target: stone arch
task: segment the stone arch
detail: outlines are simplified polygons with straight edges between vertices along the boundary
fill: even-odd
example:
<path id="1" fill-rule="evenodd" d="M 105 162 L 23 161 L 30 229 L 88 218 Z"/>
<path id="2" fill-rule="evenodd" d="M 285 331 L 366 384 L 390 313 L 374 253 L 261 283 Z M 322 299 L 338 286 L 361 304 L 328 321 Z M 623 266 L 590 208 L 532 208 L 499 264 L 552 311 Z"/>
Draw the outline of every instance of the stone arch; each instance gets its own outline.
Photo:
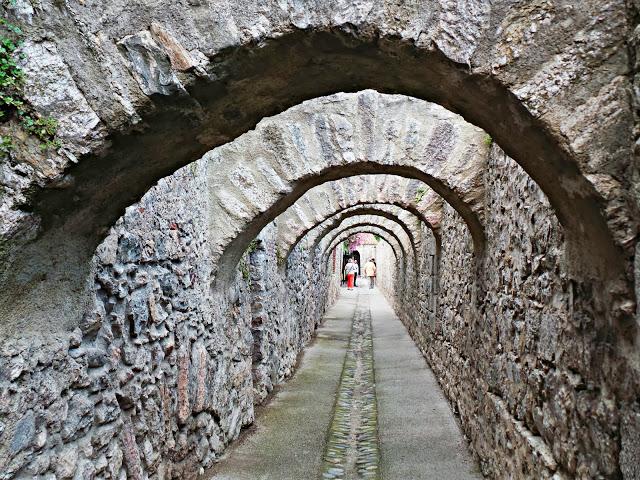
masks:
<path id="1" fill-rule="evenodd" d="M 313 250 L 330 231 L 334 230 L 340 226 L 342 222 L 356 216 L 373 216 L 385 218 L 398 224 L 410 239 L 414 253 L 419 246 L 420 239 L 415 227 L 416 221 L 420 221 L 420 219 L 398 207 L 392 205 L 378 204 L 363 204 L 344 209 L 335 213 L 311 229 L 305 232 L 306 244 Z M 288 243 L 282 247 L 287 256 L 295 245 Z"/>
<path id="2" fill-rule="evenodd" d="M 402 258 L 408 260 L 415 250 L 410 238 L 404 231 L 396 221 L 375 215 L 364 215 L 360 216 L 355 216 L 348 219 L 334 229 L 328 232 L 324 239 L 318 243 L 321 252 L 326 252 L 326 246 L 332 244 L 337 237 L 344 231 L 358 227 L 375 226 L 386 231 L 398 241 Z"/>
<path id="3" fill-rule="evenodd" d="M 88 233 L 112 224 L 124 207 L 137 199 L 155 179 L 194 159 L 208 149 L 229 140 L 253 125 L 258 119 L 309 98 L 336 91 L 369 88 L 398 92 L 435 101 L 487 130 L 513 156 L 545 190 L 565 227 L 585 237 L 581 245 L 608 243 L 598 204 L 600 200 L 592 185 L 581 176 L 571 152 L 579 127 L 561 134 L 557 123 L 573 114 L 565 105 L 583 104 L 581 87 L 572 81 L 558 87 L 563 94 L 551 95 L 532 69 L 517 68 L 524 58 L 534 58 L 539 66 L 556 57 L 559 48 L 570 49 L 570 44 L 557 45 L 556 28 L 537 34 L 538 42 L 518 48 L 518 62 L 509 54 L 498 62 L 490 52 L 508 50 L 501 35 L 490 35 L 500 14 L 494 17 L 490 5 L 444 6 L 441 1 L 431 0 L 401 11 L 373 5 L 366 15 L 357 8 L 288 8 L 273 5 L 273 15 L 258 34 L 246 18 L 263 18 L 264 10 L 256 4 L 230 4 L 217 36 L 210 33 L 210 22 L 183 22 L 196 13 L 182 11 L 165 25 L 150 26 L 125 12 L 126 31 L 114 24 L 101 25 L 101 32 L 117 39 L 121 50 L 101 48 L 98 56 L 81 43 L 72 48 L 49 49 L 71 64 L 80 53 L 96 76 L 83 76 L 79 91 L 92 91 L 102 103 L 97 111 L 118 112 L 127 120 L 112 118 L 104 122 L 120 133 L 105 154 L 92 167 L 83 161 L 73 172 L 82 185 L 57 194 L 43 191 L 35 206 L 46 217 L 60 211 L 67 218 L 75 216 L 90 197 L 90 182 L 99 185 L 108 177 L 110 184 L 91 207 L 110 207 L 86 225 L 76 227 Z M 602 85 L 613 82 L 616 70 L 607 63 L 617 61 L 608 58 L 596 67 L 577 58 L 587 77 Z M 585 24 L 597 11 L 564 11 L 562 15 L 576 27 Z M 93 33 L 94 19 L 90 17 L 74 23 L 79 39 Z M 83 150 L 98 153 L 108 141 L 90 129 L 85 136 L 98 137 Z M 128 135 L 127 127 L 142 116 L 149 128 Z M 586 173 L 594 173 L 584 150 L 580 150 L 580 163 Z M 81 193 L 80 204 L 65 213 L 64 202 Z M 555 110 L 556 115 L 539 115 L 542 105 Z M 166 148 L 156 148 L 159 138 L 166 140 Z M 197 55 L 188 54 L 182 43 L 188 44 Z M 185 118 L 184 125 L 175 122 L 177 113 Z M 194 131 L 199 131 L 198 142 L 192 142 Z M 545 45 L 545 34 L 555 40 Z M 51 21 L 46 15 L 35 23 Z M 128 158 L 136 158 L 135 165 L 129 165 Z M 630 110 L 629 101 L 619 103 Z M 130 175 L 116 175 L 126 169 Z M 237 14 L 249 10 L 253 15 Z M 87 113 L 95 114 L 87 104 Z M 120 76 L 112 73 L 114 65 Z"/>
<path id="4" fill-rule="evenodd" d="M 477 249 L 482 250 L 484 236 L 480 221 L 482 172 L 489 151 L 483 131 L 441 107 L 427 102 L 397 95 L 383 95 L 370 90 L 354 94 L 338 94 L 305 102 L 276 117 L 264 119 L 254 130 L 239 137 L 233 142 L 208 152 L 201 161 L 205 163 L 210 194 L 209 205 L 210 241 L 213 265 L 216 270 L 216 285 L 224 285 L 235 272 L 235 268 L 247 246 L 262 228 L 284 211 L 313 186 L 357 174 L 385 173 L 414 178 L 428 184 L 460 213 L 469 226 Z M 53 296 L 61 295 L 58 284 L 28 305 L 41 316 L 56 306 Z M 77 275 L 72 265 L 82 268 L 76 248 L 64 276 L 69 280 Z M 64 292 L 63 305 L 67 310 L 66 318 L 73 317 L 74 305 L 68 292 Z M 47 288 L 47 281 L 36 286 L 34 292 Z M 66 248 L 69 244 L 61 239 L 59 244 Z"/>
<path id="5" fill-rule="evenodd" d="M 277 218 L 279 244 L 294 246 L 311 230 L 337 212 L 348 208 L 367 204 L 386 205 L 394 205 L 412 213 L 428 226 L 438 238 L 444 200 L 424 183 L 404 177 L 389 175 L 376 175 L 375 174 L 348 177 L 317 186 L 309 190 L 288 209 Z"/>
<path id="6" fill-rule="evenodd" d="M 216 232 L 216 238 L 212 239 L 212 251 L 219 260 L 218 281 L 224 283 L 239 260 L 247 245 L 264 226 L 282 213 L 312 187 L 331 180 L 365 173 L 388 173 L 417 179 L 429 185 L 461 214 L 469 226 L 477 250 L 483 250 L 484 236 L 480 222 L 481 212 L 482 173 L 489 152 L 484 132 L 438 106 L 406 97 L 383 95 L 370 91 L 355 94 L 340 94 L 303 103 L 279 116 L 261 121 L 256 129 L 238 138 L 232 143 L 213 150 L 202 158 L 208 164 L 210 189 L 211 230 Z M 374 132 L 387 132 L 381 136 Z"/>
<path id="7" fill-rule="evenodd" d="M 276 113 L 303 100 L 336 91 L 372 88 L 428 99 L 462 115 L 491 134 L 511 157 L 517 160 L 545 192 L 567 232 L 571 271 L 593 283 L 612 285 L 603 291 L 617 298 L 631 295 L 625 270 L 629 265 L 617 246 L 624 245 L 630 258 L 633 240 L 626 237 L 630 230 L 618 226 L 630 222 L 624 176 L 615 176 L 615 168 L 600 168 L 599 153 L 623 150 L 611 164 L 621 167 L 629 147 L 618 148 L 618 131 L 631 132 L 631 104 L 619 77 L 619 56 L 604 56 L 596 68 L 584 59 L 575 59 L 593 85 L 609 85 L 624 114 L 621 120 L 608 122 L 606 134 L 598 133 L 604 147 L 590 156 L 584 147 L 596 134 L 583 135 L 580 126 L 570 122 L 574 105 L 584 105 L 583 88 L 572 80 L 550 92 L 545 80 L 547 73 L 522 67 L 523 55 L 541 65 L 552 64 L 560 47 L 545 46 L 544 35 L 554 35 L 555 28 L 538 35 L 544 38 L 518 52 L 516 63 L 504 37 L 486 34 L 495 30 L 489 5 L 448 7 L 435 0 L 410 8 L 399 16 L 381 4 L 365 15 L 358 9 L 280 10 L 259 33 L 243 19 L 248 6 L 244 5 L 224 25 L 245 25 L 245 29 L 222 29 L 221 37 L 191 22 L 185 28 L 183 11 L 173 27 L 182 41 L 190 43 L 197 55 L 193 57 L 160 25 L 151 29 L 137 18 L 117 18 L 126 25 L 125 31 L 113 24 L 94 29 L 95 18 L 74 21 L 78 40 L 99 32 L 118 40 L 119 49 L 100 41 L 99 54 L 81 42 L 53 44 L 48 49 L 63 67 L 79 54 L 86 60 L 85 67 L 96 75 L 83 75 L 78 87 L 66 69 L 72 87 L 84 101 L 81 112 L 92 117 L 79 135 L 69 135 L 67 159 L 59 158 L 60 173 L 81 155 L 89 157 L 68 170 L 68 176 L 48 183 L 60 190 L 36 188 L 37 194 L 26 203 L 41 221 L 37 240 L 25 246 L 18 240 L 4 250 L 15 260 L 2 271 L 6 294 L 0 305 L 2 314 L 19 315 L 34 313 L 27 306 L 31 301 L 44 309 L 49 302 L 73 315 L 79 301 L 49 295 L 43 303 L 38 296 L 62 283 L 64 292 L 82 290 L 88 267 L 86 261 L 109 225 L 158 178 L 195 159 L 204 151 L 232 139 L 266 115 Z M 562 12 L 576 29 L 597 11 Z M 45 28 L 57 12 L 38 19 L 31 29 Z M 263 7 L 251 4 L 249 11 L 263 17 Z M 82 94 L 83 90 L 98 108 L 94 111 Z M 43 67 L 34 59 L 34 79 Z M 605 201 L 593 183 L 612 197 Z M 106 111 L 102 125 L 95 111 Z M 611 42 L 625 42 L 623 33 Z M 105 123 L 113 134 L 107 139 Z M 78 112 L 66 112 L 66 120 Z M 561 47 L 570 52 L 569 42 Z"/>
<path id="8" fill-rule="evenodd" d="M 329 244 L 321 250 L 321 265 L 326 266 L 332 251 L 343 241 L 347 239 L 351 236 L 357 233 L 369 233 L 380 236 L 382 238 L 389 244 L 397 261 L 404 264 L 405 259 L 401 252 L 402 252 L 402 246 L 392 233 L 381 227 L 373 225 L 361 225 L 359 226 L 355 226 L 343 231 Z"/>

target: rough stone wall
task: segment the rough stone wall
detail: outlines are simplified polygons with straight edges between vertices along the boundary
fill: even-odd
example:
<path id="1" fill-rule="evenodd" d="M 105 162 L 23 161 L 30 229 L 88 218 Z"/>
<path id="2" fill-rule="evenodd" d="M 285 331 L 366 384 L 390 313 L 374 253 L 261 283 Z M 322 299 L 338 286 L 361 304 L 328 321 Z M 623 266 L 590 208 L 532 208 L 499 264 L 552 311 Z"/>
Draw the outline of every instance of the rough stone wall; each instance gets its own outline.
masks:
<path id="1" fill-rule="evenodd" d="M 319 325 L 326 307 L 334 302 L 336 291 L 331 289 L 332 278 L 319 275 L 321 259 L 319 255 L 310 255 L 309 251 L 300 245 L 293 249 L 286 262 L 286 270 L 280 249 L 274 240 L 278 232 L 274 224 L 270 224 L 260 234 L 253 250 L 250 254 L 252 306 L 253 362 L 254 390 L 258 401 L 264 400 L 277 384 L 282 382 L 292 374 L 298 358 L 304 346 L 308 344 Z"/>
<path id="2" fill-rule="evenodd" d="M 460 417 L 464 430 L 480 459 L 483 472 L 493 478 L 501 478 L 508 472 L 518 478 L 579 478 L 638 478 L 637 458 L 640 434 L 637 399 L 638 372 L 625 363 L 621 350 L 623 343 L 610 332 L 594 330 L 594 317 L 599 314 L 592 305 L 590 292 L 576 291 L 565 270 L 562 228 L 539 188 L 515 163 L 494 146 L 486 176 L 485 223 L 487 234 L 487 253 L 481 272 L 476 276 L 471 238 L 459 216 L 447 205 L 442 226 L 442 244 L 436 321 L 432 326 L 423 320 L 431 313 L 417 302 L 395 301 L 395 307 L 423 352 Z"/>
<path id="3" fill-rule="evenodd" d="M 377 247 L 376 255 L 377 273 L 376 284 L 378 289 L 380 289 L 391 303 L 394 308 L 396 308 L 395 302 L 397 301 L 394 291 L 396 284 L 397 261 L 389 244 L 385 241 L 381 241 Z"/>
<path id="4" fill-rule="evenodd" d="M 437 305 L 436 293 L 438 281 L 437 275 L 439 258 L 435 238 L 431 230 L 421 223 L 416 226 L 417 235 L 416 242 L 417 246 L 416 251 L 417 257 L 406 260 L 404 265 L 394 257 L 393 252 L 388 243 L 382 242 L 378 252 L 379 262 L 379 271 L 378 286 L 393 306 L 407 312 L 420 312 L 411 320 L 418 326 L 433 324 Z M 415 328 L 415 334 L 420 336 L 423 332 L 423 328 Z"/>
<path id="5" fill-rule="evenodd" d="M 593 189 L 603 194 L 610 231 L 628 255 L 622 261 L 613 245 L 601 245 L 631 279 L 631 260 L 636 224 L 628 196 L 631 178 L 632 118 L 628 41 L 634 24 L 624 1 L 590 0 L 581 3 L 513 0 L 461 2 L 435 0 L 399 5 L 397 1 L 353 2 L 184 0 L 168 4 L 143 0 L 109 2 L 97 16 L 92 3 L 18 0 L 3 6 L 3 13 L 23 27 L 28 40 L 24 43 L 27 100 L 42 114 L 58 119 L 63 149 L 41 153 L 36 144 L 17 135 L 17 147 L 2 163 L 1 171 L 4 194 L 0 200 L 2 247 L 6 259 L 0 307 L 18 331 L 54 302 L 49 296 L 64 281 L 72 292 L 86 279 L 85 260 L 107 227 L 158 178 L 253 127 L 264 116 L 321 94 L 355 88 L 373 88 L 430 98 L 463 113 L 474 124 L 482 126 L 534 174 L 572 225 L 566 236 L 589 232 L 593 241 L 609 237 L 600 222 L 599 201 Z M 78 311 L 68 292 L 44 317 L 45 321 L 63 308 Z M 631 316 L 635 305 L 626 297 L 614 314 Z M 15 136 L 16 119 L 2 124 L 3 133 Z M 580 165 L 588 180 L 571 175 L 573 163 Z M 80 251 L 84 260 L 75 264 L 76 275 L 65 275 Z M 25 283 L 25 276 L 35 277 L 47 269 L 47 279 Z M 28 317 L 15 304 L 27 310 L 47 297 Z M 625 296 L 616 285 L 612 297 Z M 64 273 L 55 269 L 65 260 Z M 36 242 L 26 242 L 38 230 Z M 594 214 L 593 223 L 584 213 Z"/>
<path id="6" fill-rule="evenodd" d="M 220 69 L 216 60 L 231 50 L 301 31 L 356 30 L 362 38 L 396 37 L 426 50 L 433 44 L 450 61 L 469 65 L 477 75 L 492 76 L 512 89 L 534 115 L 549 112 L 550 131 L 563 130 L 575 150 L 596 160 L 600 155 L 585 152 L 585 137 L 602 138 L 602 129 L 629 131 L 630 108 L 625 75 L 629 65 L 625 44 L 633 28 L 631 7 L 620 1 L 588 0 L 578 9 L 570 2 L 535 1 L 530 4 L 512 0 L 460 2 L 434 0 L 403 7 L 392 1 L 356 3 L 339 0 L 319 4 L 312 2 L 234 0 L 230 2 L 211 0 L 160 5 L 144 0 L 110 3 L 101 16 L 96 16 L 92 5 L 43 1 L 34 6 L 26 0 L 17 0 L 6 6 L 5 14 L 22 25 L 30 38 L 25 46 L 29 101 L 44 114 L 52 114 L 59 120 L 66 151 L 46 170 L 44 161 L 35 163 L 41 179 L 55 180 L 57 174 L 88 151 L 100 151 L 108 141 L 107 132 L 125 131 L 147 116 L 150 105 L 164 96 L 184 97 L 185 104 L 195 103 L 188 95 L 194 95 L 202 105 L 206 102 L 192 87 L 204 79 L 234 77 L 233 64 Z M 593 121 L 601 107 L 614 104 L 620 115 L 600 122 L 600 132 L 595 133 Z M 269 110 L 266 92 L 259 102 L 249 86 L 250 102 L 263 111 Z M 605 155 L 612 152 L 619 135 L 615 133 L 602 144 Z M 201 112 L 203 125 L 218 114 Z M 36 173 L 29 172 L 29 183 L 38 183 Z M 224 135 L 216 130 L 208 136 L 214 140 Z M 581 105 L 583 115 L 573 115 L 576 106 Z M 238 121 L 226 114 L 225 124 Z M 591 95 L 584 95 L 585 83 Z M 243 69 L 244 76 L 254 73 Z"/>
<path id="7" fill-rule="evenodd" d="M 318 281 L 306 253 L 299 247 L 291 254 L 287 270 L 278 265 L 275 244 L 277 229 L 271 224 L 259 236 L 259 248 L 251 247 L 239 264 L 237 275 L 224 294 L 211 289 L 211 259 L 208 247 L 208 194 L 204 164 L 198 162 L 161 181 L 117 222 L 94 257 L 95 280 L 93 305 L 79 327 L 69 335 L 41 342 L 3 343 L 0 352 L 0 479 L 23 478 L 54 474 L 59 478 L 124 478 L 160 478 L 191 477 L 211 465 L 242 428 L 254 420 L 254 405 L 264 400 L 266 393 L 292 373 L 296 360 L 317 326 L 326 307 L 328 281 Z M 269 253 L 261 260 L 258 254 L 265 246 Z"/>

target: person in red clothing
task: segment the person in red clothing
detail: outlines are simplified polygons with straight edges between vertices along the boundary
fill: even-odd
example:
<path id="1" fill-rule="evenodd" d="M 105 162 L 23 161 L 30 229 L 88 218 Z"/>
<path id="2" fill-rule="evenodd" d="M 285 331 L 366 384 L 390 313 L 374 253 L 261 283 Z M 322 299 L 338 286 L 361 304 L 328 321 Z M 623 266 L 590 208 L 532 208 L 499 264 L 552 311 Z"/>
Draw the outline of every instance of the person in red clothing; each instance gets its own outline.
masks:
<path id="1" fill-rule="evenodd" d="M 352 290 L 354 286 L 354 279 L 358 272 L 358 267 L 356 262 L 351 257 L 345 267 L 345 272 L 347 279 L 347 286 L 348 290 Z"/>

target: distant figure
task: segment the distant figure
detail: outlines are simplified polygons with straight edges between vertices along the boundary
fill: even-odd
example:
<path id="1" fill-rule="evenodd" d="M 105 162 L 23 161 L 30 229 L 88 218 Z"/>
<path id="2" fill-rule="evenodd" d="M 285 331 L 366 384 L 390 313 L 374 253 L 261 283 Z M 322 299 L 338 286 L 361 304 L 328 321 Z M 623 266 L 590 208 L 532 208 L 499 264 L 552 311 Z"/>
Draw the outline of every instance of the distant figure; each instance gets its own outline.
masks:
<path id="1" fill-rule="evenodd" d="M 369 288 L 372 289 L 375 287 L 375 281 L 377 270 L 375 259 L 371 258 L 364 266 L 364 273 L 369 279 Z"/>
<path id="2" fill-rule="evenodd" d="M 348 266 L 351 262 L 351 257 L 347 257 L 346 261 L 343 267 L 343 276 L 345 287 L 347 283 L 347 268 Z"/>
<path id="3" fill-rule="evenodd" d="M 348 290 L 353 290 L 354 284 L 354 279 L 358 272 L 358 267 L 356 262 L 351 257 L 345 267 L 345 272 L 347 279 L 347 286 Z"/>

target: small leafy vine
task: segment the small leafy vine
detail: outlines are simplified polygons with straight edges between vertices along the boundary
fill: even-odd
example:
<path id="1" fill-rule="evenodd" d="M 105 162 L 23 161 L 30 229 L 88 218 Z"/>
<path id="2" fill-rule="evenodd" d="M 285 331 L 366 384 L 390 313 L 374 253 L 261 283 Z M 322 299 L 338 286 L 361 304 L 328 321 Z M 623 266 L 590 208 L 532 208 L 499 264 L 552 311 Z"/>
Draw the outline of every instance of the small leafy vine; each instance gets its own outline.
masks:
<path id="1" fill-rule="evenodd" d="M 0 123 L 8 122 L 11 118 L 16 118 L 23 129 L 29 134 L 39 139 L 41 149 L 57 148 L 61 145 L 55 138 L 57 130 L 57 123 L 54 119 L 47 117 L 41 117 L 26 101 L 24 97 L 24 85 L 25 77 L 24 72 L 17 63 L 19 56 L 17 51 L 22 43 L 23 33 L 19 27 L 11 23 L 5 18 L 0 18 Z M 10 136 L 2 135 L 0 139 L 0 153 L 8 153 L 15 147 Z"/>
<path id="2" fill-rule="evenodd" d="M 415 197 L 415 199 L 416 203 L 420 203 L 426 194 L 428 190 L 424 187 L 419 187 L 416 192 Z"/>
<path id="3" fill-rule="evenodd" d="M 260 241 L 257 239 L 253 239 L 249 244 L 246 251 L 249 255 L 250 254 L 254 253 L 257 249 Z"/>
<path id="4" fill-rule="evenodd" d="M 239 269 L 242 275 L 242 277 L 249 286 L 251 286 L 250 271 L 249 264 L 249 260 L 245 257 L 247 256 L 243 256 L 239 263 Z"/>
<path id="5" fill-rule="evenodd" d="M 249 256 L 257 250 L 259 243 L 259 239 L 253 239 L 249 244 L 247 248 L 238 265 L 238 267 L 243 279 L 244 279 L 248 286 L 251 286 L 250 264 L 250 260 Z"/>

